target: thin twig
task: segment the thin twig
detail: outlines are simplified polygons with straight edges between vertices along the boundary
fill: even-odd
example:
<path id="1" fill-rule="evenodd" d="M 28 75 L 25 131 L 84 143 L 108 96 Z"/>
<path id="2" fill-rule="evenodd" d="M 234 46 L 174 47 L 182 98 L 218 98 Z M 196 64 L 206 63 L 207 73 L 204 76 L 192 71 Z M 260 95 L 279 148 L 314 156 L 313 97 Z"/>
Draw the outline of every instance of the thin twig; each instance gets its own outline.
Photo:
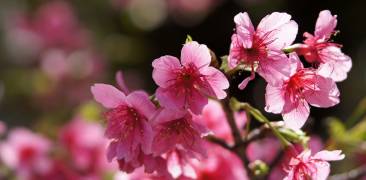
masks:
<path id="1" fill-rule="evenodd" d="M 254 129 L 249 133 L 248 134 L 246 140 L 239 144 L 236 144 L 232 147 L 233 149 L 238 148 L 246 147 L 246 145 L 254 141 L 265 137 L 267 133 L 273 132 L 272 131 L 267 124 L 265 124 L 260 127 L 255 129 Z M 271 126 L 276 128 L 283 127 L 283 122 L 281 121 L 277 121 L 275 122 L 270 122 Z"/>
<path id="2" fill-rule="evenodd" d="M 241 143 L 244 140 L 242 140 L 240 131 L 236 124 L 234 116 L 232 110 L 230 106 L 230 102 L 229 98 L 227 98 L 222 101 L 224 112 L 225 112 L 227 117 L 227 121 L 230 127 L 232 133 L 233 139 L 234 137 L 235 144 Z"/>
<path id="3" fill-rule="evenodd" d="M 222 101 L 223 108 L 225 113 L 226 113 L 227 121 L 230 127 L 235 144 L 243 144 L 243 147 L 241 148 L 236 148 L 231 150 L 236 153 L 239 157 L 241 160 L 249 178 L 249 179 L 253 179 L 254 178 L 254 174 L 252 172 L 249 168 L 249 161 L 247 157 L 246 158 L 246 154 L 245 150 L 246 150 L 243 139 L 242 139 L 240 131 L 237 125 L 236 124 L 232 108 L 230 106 L 230 100 L 231 99 L 227 98 Z"/>
<path id="4" fill-rule="evenodd" d="M 228 150 L 232 150 L 232 147 L 227 144 L 224 140 L 216 137 L 212 135 L 207 136 L 205 138 L 209 141 L 215 144 L 219 145 L 224 148 Z"/>

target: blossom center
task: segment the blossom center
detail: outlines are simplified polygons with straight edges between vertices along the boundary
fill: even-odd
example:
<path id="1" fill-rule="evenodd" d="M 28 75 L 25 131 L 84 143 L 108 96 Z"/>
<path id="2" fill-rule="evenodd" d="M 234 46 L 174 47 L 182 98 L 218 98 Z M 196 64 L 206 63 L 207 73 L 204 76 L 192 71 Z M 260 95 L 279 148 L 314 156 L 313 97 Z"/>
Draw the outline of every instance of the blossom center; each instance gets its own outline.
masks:
<path id="1" fill-rule="evenodd" d="M 182 118 L 181 119 L 177 119 L 172 121 L 167 122 L 163 125 L 167 127 L 166 129 L 168 134 L 178 134 L 182 133 L 185 129 L 189 128 L 189 125 L 186 119 Z"/>
<path id="2" fill-rule="evenodd" d="M 315 74 L 313 71 L 305 69 L 303 69 L 297 72 L 292 76 L 290 78 L 286 83 L 287 92 L 290 94 L 288 94 L 290 98 L 290 99 L 294 100 L 294 101 L 299 99 L 297 98 L 302 98 L 302 94 L 304 90 L 315 89 Z"/>
<path id="3" fill-rule="evenodd" d="M 190 91 L 195 88 L 196 85 L 199 84 L 201 75 L 199 72 L 199 69 L 192 64 L 187 64 L 189 65 L 185 66 L 177 72 L 175 83 L 173 86 L 177 90 L 177 94 L 184 94 Z"/>
<path id="4" fill-rule="evenodd" d="M 111 133 L 114 138 L 126 138 L 133 134 L 136 130 L 140 130 L 136 132 L 139 132 L 142 136 L 143 132 L 143 122 L 148 120 L 138 112 L 135 108 L 127 106 L 128 105 L 121 105 L 117 107 L 106 113 L 106 116 L 108 120 L 108 126 L 109 130 L 106 132 L 111 132 Z"/>
<path id="5" fill-rule="evenodd" d="M 256 35 L 253 38 L 252 47 L 250 48 L 245 48 L 244 47 L 242 56 L 243 61 L 248 63 L 252 64 L 267 56 L 267 50 L 266 45 L 269 43 L 266 43 L 263 39 Z"/>
<path id="6" fill-rule="evenodd" d="M 315 65 L 317 65 L 321 63 L 324 63 L 324 58 L 326 58 L 327 54 L 322 53 L 322 50 L 328 47 L 332 47 L 330 46 L 337 47 L 343 47 L 341 46 L 343 45 L 332 42 L 327 41 L 330 39 L 320 39 L 311 35 L 306 37 L 308 38 L 303 42 L 307 45 L 305 48 L 301 48 L 299 51 L 300 54 L 304 55 L 305 59 L 310 63 L 315 63 Z"/>
<path id="7" fill-rule="evenodd" d="M 21 149 L 20 153 L 20 157 L 21 161 L 23 161 L 27 162 L 34 158 L 34 157 L 36 154 L 36 152 L 33 147 L 25 147 Z"/>

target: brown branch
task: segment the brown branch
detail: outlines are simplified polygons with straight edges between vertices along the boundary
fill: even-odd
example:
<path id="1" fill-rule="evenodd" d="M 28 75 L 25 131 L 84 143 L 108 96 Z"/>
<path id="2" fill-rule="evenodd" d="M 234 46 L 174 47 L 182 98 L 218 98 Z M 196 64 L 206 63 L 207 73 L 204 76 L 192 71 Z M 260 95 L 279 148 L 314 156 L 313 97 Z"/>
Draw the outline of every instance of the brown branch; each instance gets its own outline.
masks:
<path id="1" fill-rule="evenodd" d="M 246 156 L 246 151 L 245 153 L 246 147 L 245 149 L 246 146 L 243 139 L 242 139 L 240 131 L 236 123 L 234 116 L 234 114 L 230 106 L 230 98 L 228 97 L 222 101 L 221 100 L 222 104 L 225 114 L 226 112 L 227 121 L 230 127 L 235 144 L 234 146 L 237 144 L 244 144 L 240 147 L 242 148 L 234 148 L 236 149 L 231 148 L 231 151 L 235 152 L 241 160 L 249 178 L 249 179 L 253 179 L 254 178 L 254 174 L 252 172 L 249 168 L 249 161 L 247 157 Z"/>
<path id="2" fill-rule="evenodd" d="M 210 136 L 206 136 L 205 138 L 212 143 L 219 145 L 224 148 L 228 150 L 232 150 L 232 147 L 227 144 L 224 140 L 216 137 L 212 135 L 208 135 Z"/>
<path id="3" fill-rule="evenodd" d="M 227 98 L 223 100 L 222 103 L 225 114 L 226 112 L 227 121 L 230 127 L 232 133 L 233 139 L 234 137 L 235 144 L 241 143 L 244 140 L 242 140 L 240 131 L 236 124 L 234 116 L 232 110 L 230 106 L 230 100 L 231 99 Z"/>
<path id="4" fill-rule="evenodd" d="M 251 131 L 251 132 L 244 137 L 241 136 L 240 130 L 237 125 L 233 113 L 233 111 L 230 105 L 230 100 L 231 99 L 227 98 L 221 101 L 223 109 L 226 114 L 228 124 L 231 130 L 231 132 L 235 142 L 233 146 L 228 145 L 225 141 L 214 136 L 208 136 L 207 139 L 211 142 L 219 145 L 224 148 L 233 152 L 238 155 L 241 160 L 249 178 L 250 179 L 258 179 L 249 168 L 249 160 L 246 155 L 246 148 L 249 143 L 256 140 L 264 137 L 268 132 L 272 132 L 270 127 L 282 127 L 284 123 L 280 121 L 276 122 L 271 122 Z"/>
<path id="5" fill-rule="evenodd" d="M 268 125 L 266 124 L 265 124 L 260 127 L 252 130 L 247 136 L 246 140 L 241 143 L 237 144 L 236 143 L 233 147 L 234 149 L 237 148 L 246 147 L 246 145 L 254 141 L 265 137 L 267 134 L 272 132 Z M 284 126 L 282 121 L 278 121 L 276 122 L 271 122 L 271 125 L 276 128 Z"/>

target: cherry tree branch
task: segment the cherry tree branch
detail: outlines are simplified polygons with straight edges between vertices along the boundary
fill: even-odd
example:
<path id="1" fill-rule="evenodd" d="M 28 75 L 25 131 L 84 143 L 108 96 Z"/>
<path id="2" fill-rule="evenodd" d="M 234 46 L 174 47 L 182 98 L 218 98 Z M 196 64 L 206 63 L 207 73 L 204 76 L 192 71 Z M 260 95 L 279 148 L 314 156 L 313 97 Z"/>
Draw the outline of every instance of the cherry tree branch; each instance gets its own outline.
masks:
<path id="1" fill-rule="evenodd" d="M 244 141 L 241 136 L 240 130 L 236 124 L 234 116 L 233 110 L 230 104 L 230 100 L 228 97 L 222 101 L 223 108 L 225 113 L 226 113 L 227 121 L 230 127 L 235 144 L 244 144 Z M 242 146 L 244 147 L 239 148 L 231 149 L 231 151 L 236 153 L 239 157 L 241 160 L 249 178 L 252 179 L 254 178 L 254 174 L 252 172 L 249 168 L 249 161 L 246 155 L 245 149 L 246 151 L 246 145 Z"/>
<path id="2" fill-rule="evenodd" d="M 212 143 L 219 145 L 224 148 L 228 150 L 232 150 L 232 147 L 226 143 L 223 139 L 218 138 L 212 135 L 208 135 L 210 136 L 206 136 L 205 138 Z"/>

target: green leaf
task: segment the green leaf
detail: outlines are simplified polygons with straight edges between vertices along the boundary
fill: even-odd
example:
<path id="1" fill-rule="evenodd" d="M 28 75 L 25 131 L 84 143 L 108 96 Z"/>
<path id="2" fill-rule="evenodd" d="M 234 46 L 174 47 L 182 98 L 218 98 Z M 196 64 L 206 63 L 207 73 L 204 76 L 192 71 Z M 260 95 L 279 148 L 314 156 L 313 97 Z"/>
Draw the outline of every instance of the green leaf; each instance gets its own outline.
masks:
<path id="1" fill-rule="evenodd" d="M 97 122 L 98 121 L 102 118 L 101 115 L 101 109 L 99 105 L 93 101 L 91 101 L 84 104 L 79 107 L 79 111 L 78 111 L 82 118 L 88 121 L 93 121 Z"/>
<path id="2" fill-rule="evenodd" d="M 228 60 L 228 56 L 226 55 L 224 56 L 222 56 L 221 59 L 222 63 L 221 61 L 220 71 L 221 70 L 225 72 L 229 71 Z"/>
<path id="3" fill-rule="evenodd" d="M 342 122 L 339 119 L 335 118 L 329 118 L 329 131 L 331 136 L 335 139 L 343 139 L 346 135 L 347 137 L 346 133 L 346 129 Z"/>
<path id="4" fill-rule="evenodd" d="M 193 40 L 193 38 L 189 35 L 187 35 L 185 42 L 186 43 L 192 42 Z"/>
<path id="5" fill-rule="evenodd" d="M 301 130 L 297 130 L 295 131 L 291 129 L 287 128 L 278 128 L 279 132 L 288 140 L 292 142 L 299 143 L 300 143 L 305 147 L 306 147 L 308 142 L 310 138 L 307 135 L 306 137 L 306 133 Z"/>

